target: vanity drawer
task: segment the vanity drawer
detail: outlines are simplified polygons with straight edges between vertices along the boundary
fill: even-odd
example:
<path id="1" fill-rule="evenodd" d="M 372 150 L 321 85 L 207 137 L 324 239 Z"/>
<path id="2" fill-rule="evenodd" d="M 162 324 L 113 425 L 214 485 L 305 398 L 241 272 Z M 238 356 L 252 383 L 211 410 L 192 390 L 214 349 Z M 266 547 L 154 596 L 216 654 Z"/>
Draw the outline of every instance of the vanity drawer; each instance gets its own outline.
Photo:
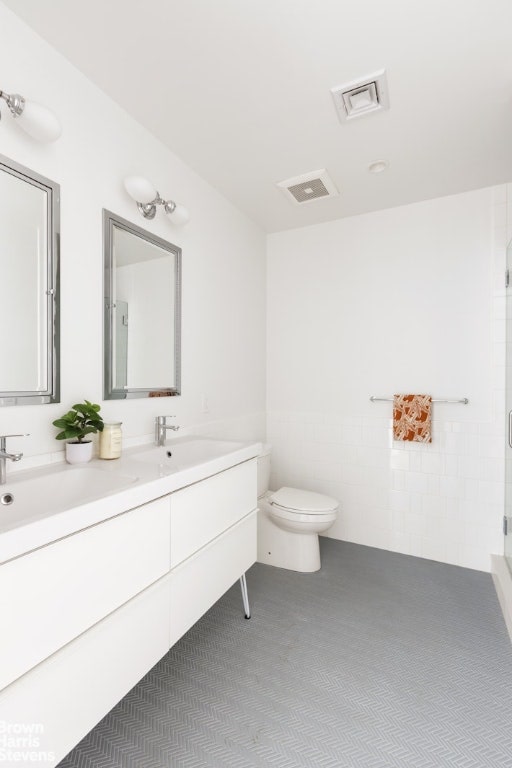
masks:
<path id="1" fill-rule="evenodd" d="M 0 689 L 43 660 L 161 577 L 170 569 L 169 545 L 170 527 L 168 497 L 157 500 L 0 566 L 0 609 L 4 630 L 0 635 Z"/>
<path id="2" fill-rule="evenodd" d="M 14 682 L 0 693 L 0 723 L 41 724 L 44 730 L 39 737 L 41 750 L 55 753 L 55 761 L 40 761 L 46 766 L 55 766 L 159 660 L 168 651 L 169 627 L 169 577 L 164 577 Z M 1 767 L 33 765 L 28 762 L 0 762 Z M 0 755 L 2 750 L 0 737 Z"/>
<path id="3" fill-rule="evenodd" d="M 171 499 L 171 567 L 176 566 L 257 507 L 256 459 L 253 459 L 172 494 Z"/>
<path id="4" fill-rule="evenodd" d="M 171 572 L 170 579 L 170 646 L 174 645 L 198 620 L 234 583 L 256 561 L 257 539 L 257 513 L 255 510 L 221 536 L 191 557 Z M 243 609 L 242 598 L 240 594 L 240 614 L 243 619 Z"/>

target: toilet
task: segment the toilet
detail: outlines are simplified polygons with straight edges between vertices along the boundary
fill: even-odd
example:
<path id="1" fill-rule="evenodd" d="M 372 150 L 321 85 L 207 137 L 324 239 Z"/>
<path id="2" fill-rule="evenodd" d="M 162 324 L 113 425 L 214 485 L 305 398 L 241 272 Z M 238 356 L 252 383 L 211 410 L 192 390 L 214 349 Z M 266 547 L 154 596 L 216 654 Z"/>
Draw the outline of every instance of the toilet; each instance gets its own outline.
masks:
<path id="1" fill-rule="evenodd" d="M 263 563 L 300 572 L 317 572 L 321 567 L 319 543 L 319 534 L 329 529 L 336 520 L 339 505 L 336 499 L 317 493 L 283 486 L 277 491 L 269 491 L 271 445 L 264 445 L 263 450 L 258 459 L 258 544 L 257 561 Z"/>

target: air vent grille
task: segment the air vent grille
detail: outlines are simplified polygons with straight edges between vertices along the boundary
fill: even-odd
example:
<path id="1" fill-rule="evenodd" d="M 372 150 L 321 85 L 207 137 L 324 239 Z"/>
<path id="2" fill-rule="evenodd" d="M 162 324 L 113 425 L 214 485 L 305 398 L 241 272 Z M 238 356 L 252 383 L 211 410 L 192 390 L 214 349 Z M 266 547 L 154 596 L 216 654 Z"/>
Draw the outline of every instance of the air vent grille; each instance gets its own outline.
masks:
<path id="1" fill-rule="evenodd" d="M 329 195 L 329 193 L 321 179 L 315 179 L 313 180 L 294 185 L 288 188 L 288 191 L 294 196 L 298 203 L 301 203 Z"/>
<path id="2" fill-rule="evenodd" d="M 332 180 L 325 169 L 315 171 L 311 172 L 277 183 L 277 185 L 293 203 L 299 205 L 321 199 L 336 196 L 339 194 Z"/>
<path id="3" fill-rule="evenodd" d="M 358 117 L 362 117 L 374 112 L 385 110 L 389 108 L 389 101 L 385 69 L 358 81 L 354 81 L 331 89 L 331 92 L 340 122 L 345 122 Z"/>

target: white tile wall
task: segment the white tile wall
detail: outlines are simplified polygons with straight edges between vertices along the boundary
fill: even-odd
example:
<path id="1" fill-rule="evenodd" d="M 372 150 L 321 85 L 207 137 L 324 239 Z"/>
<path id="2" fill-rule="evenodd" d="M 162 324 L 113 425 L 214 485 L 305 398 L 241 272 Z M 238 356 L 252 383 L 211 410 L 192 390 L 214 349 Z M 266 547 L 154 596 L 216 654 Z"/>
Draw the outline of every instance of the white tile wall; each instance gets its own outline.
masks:
<path id="1" fill-rule="evenodd" d="M 504 290 L 505 249 L 507 233 L 502 214 L 505 206 L 505 186 L 494 189 L 490 198 L 494 214 L 494 228 L 489 253 L 484 255 L 492 264 L 491 272 L 488 326 L 485 330 L 492 342 L 488 345 L 492 359 L 481 359 L 487 406 L 477 402 L 476 406 L 434 404 L 433 442 L 427 445 L 393 442 L 391 427 L 391 403 L 377 402 L 359 412 L 341 413 L 329 403 L 315 412 L 271 407 L 274 402 L 279 402 L 281 388 L 288 387 L 290 402 L 295 400 L 292 384 L 270 372 L 270 404 L 267 420 L 267 439 L 273 446 L 271 486 L 275 488 L 285 484 L 326 493 L 339 499 L 342 510 L 328 536 L 486 571 L 490 570 L 490 554 L 503 551 L 501 527 L 504 499 L 504 433 L 505 313 Z M 330 362 L 326 362 L 326 368 L 338 382 L 342 398 L 345 375 Z M 390 396 L 392 392 L 378 390 L 379 383 L 367 384 L 367 395 Z M 270 306 L 269 344 L 272 348 L 273 322 L 279 326 Z M 463 277 L 459 286 L 454 285 L 453 312 L 457 311 L 457 291 L 464 291 Z M 270 281 L 272 277 L 271 259 L 283 249 L 280 243 L 269 256 Z M 464 397 L 473 388 L 468 381 L 467 387 L 450 395 Z M 432 392 L 435 397 L 443 396 L 445 392 Z M 280 311 L 287 312 L 284 300 Z"/>
<path id="2" fill-rule="evenodd" d="M 401 444 L 392 441 L 391 420 L 377 416 L 335 425 L 327 423 L 330 415 L 320 413 L 309 424 L 303 424 L 301 413 L 273 412 L 268 415 L 267 437 L 273 446 L 271 486 L 277 488 L 284 484 L 307 488 L 334 496 L 341 504 L 340 518 L 328 534 L 332 537 L 483 570 L 490 570 L 490 554 L 502 550 L 500 523 L 503 512 L 504 474 L 503 442 L 504 434 L 502 423 L 496 421 L 494 434 L 481 434 L 482 423 L 454 422 L 433 424 L 434 442 L 429 445 Z M 384 404 L 375 405 L 382 410 L 389 407 Z"/>

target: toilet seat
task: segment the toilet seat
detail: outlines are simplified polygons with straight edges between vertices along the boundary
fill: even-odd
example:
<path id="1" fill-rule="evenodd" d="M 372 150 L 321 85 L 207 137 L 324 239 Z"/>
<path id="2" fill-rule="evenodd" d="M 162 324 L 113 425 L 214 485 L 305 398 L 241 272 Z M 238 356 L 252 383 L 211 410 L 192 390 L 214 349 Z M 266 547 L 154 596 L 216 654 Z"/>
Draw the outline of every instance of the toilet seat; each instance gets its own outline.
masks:
<path id="1" fill-rule="evenodd" d="M 283 513 L 288 512 L 294 515 L 301 514 L 307 515 L 309 517 L 314 516 L 329 515 L 337 511 L 339 505 L 336 499 L 318 493 L 287 487 L 283 487 L 276 492 L 269 495 L 269 501 L 274 509 L 279 508 L 282 518 L 287 516 Z"/>
<path id="2" fill-rule="evenodd" d="M 332 523 L 336 518 L 336 510 L 332 510 L 328 512 L 316 512 L 310 513 L 300 512 L 296 510 L 291 510 L 272 503 L 269 505 L 271 514 L 274 518 L 283 521 L 288 521 L 298 526 L 303 523 L 315 526 L 320 526 L 326 523 Z"/>

